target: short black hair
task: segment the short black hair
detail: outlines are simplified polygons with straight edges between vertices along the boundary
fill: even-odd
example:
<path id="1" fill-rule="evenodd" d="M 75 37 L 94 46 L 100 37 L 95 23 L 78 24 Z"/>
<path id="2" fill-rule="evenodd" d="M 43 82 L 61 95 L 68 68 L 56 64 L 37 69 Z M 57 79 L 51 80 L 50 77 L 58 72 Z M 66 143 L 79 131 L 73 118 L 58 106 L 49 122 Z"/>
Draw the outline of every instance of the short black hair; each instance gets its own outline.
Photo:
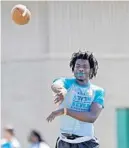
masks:
<path id="1" fill-rule="evenodd" d="M 72 55 L 72 57 L 70 61 L 70 66 L 72 69 L 73 72 L 74 70 L 74 68 L 77 60 L 80 59 L 88 60 L 90 65 L 91 72 L 89 78 L 91 79 L 97 75 L 98 66 L 98 62 L 94 56 L 93 53 L 89 52 L 90 51 L 85 51 L 83 52 L 79 50 L 78 52 L 74 52 Z"/>

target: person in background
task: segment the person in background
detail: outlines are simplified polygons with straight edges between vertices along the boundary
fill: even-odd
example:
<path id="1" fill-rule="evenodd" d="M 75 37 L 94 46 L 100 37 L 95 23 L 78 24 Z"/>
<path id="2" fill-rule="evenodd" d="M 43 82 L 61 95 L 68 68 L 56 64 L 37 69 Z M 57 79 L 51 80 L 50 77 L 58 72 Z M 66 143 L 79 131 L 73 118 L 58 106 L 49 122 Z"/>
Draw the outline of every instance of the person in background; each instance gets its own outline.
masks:
<path id="1" fill-rule="evenodd" d="M 50 148 L 47 143 L 43 140 L 39 132 L 35 130 L 32 130 L 29 137 L 29 141 L 31 144 L 30 148 Z"/>
<path id="2" fill-rule="evenodd" d="M 1 148 L 20 148 L 20 144 L 15 135 L 14 128 L 11 126 L 6 126 L 4 129 L 4 137 L 1 141 Z"/>

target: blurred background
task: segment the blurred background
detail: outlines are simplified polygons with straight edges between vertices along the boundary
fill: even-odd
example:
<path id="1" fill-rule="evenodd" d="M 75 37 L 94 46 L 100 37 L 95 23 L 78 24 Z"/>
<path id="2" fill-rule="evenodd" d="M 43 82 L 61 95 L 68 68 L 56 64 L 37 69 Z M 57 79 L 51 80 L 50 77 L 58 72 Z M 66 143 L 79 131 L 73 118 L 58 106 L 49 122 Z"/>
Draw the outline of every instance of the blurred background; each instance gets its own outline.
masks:
<path id="1" fill-rule="evenodd" d="M 97 78 L 92 81 L 106 90 L 105 108 L 95 124 L 95 132 L 103 148 L 116 148 L 116 116 L 115 111 L 117 107 L 129 106 L 129 100 L 128 102 L 129 95 L 128 91 L 129 85 L 128 81 L 129 71 L 129 2 L 98 2 L 100 1 L 92 2 L 70 1 L 62 2 L 56 1 L 46 2 L 30 1 L 26 2 L 22 1 L 5 1 L 1 3 L 1 50 L 2 48 L 1 57 L 2 58 L 1 65 L 1 81 L 2 121 L 2 129 L 7 123 L 11 124 L 15 127 L 17 136 L 23 148 L 27 148 L 28 143 L 27 136 L 30 130 L 35 128 L 41 131 L 43 136 L 52 148 L 54 148 L 55 142 L 59 132 L 59 127 L 58 118 L 49 124 L 46 122 L 46 118 L 55 108 L 50 87 L 54 78 L 64 76 L 71 77 L 72 73 L 69 67 L 69 63 L 71 56 L 71 54 L 79 49 L 86 49 L 94 53 L 99 62 L 99 69 Z M 18 26 L 12 22 L 10 13 L 13 6 L 20 3 L 27 6 L 30 10 L 32 14 L 32 18 L 28 25 L 22 26 Z"/>

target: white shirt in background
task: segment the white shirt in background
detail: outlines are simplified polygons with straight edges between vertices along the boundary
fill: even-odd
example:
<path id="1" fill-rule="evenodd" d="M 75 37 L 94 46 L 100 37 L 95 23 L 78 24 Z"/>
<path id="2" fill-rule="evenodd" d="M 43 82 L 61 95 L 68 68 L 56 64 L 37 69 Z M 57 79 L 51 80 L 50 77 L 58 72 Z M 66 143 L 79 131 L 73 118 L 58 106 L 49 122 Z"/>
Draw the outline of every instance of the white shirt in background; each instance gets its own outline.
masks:
<path id="1" fill-rule="evenodd" d="M 11 143 L 13 148 L 20 148 L 20 144 L 18 140 L 14 137 L 13 139 L 12 137 Z M 5 139 L 2 139 L 0 143 L 2 145 L 6 143 L 7 143 L 9 142 Z"/>
<path id="2" fill-rule="evenodd" d="M 42 142 L 39 144 L 35 144 L 30 147 L 32 148 L 50 148 L 46 143 Z"/>

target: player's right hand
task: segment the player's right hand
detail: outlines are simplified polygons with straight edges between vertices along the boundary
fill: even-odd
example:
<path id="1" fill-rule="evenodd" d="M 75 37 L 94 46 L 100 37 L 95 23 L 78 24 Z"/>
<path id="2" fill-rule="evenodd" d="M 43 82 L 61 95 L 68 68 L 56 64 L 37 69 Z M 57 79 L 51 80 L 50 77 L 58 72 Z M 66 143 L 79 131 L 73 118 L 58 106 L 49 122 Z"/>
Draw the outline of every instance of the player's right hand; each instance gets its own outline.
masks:
<path id="1" fill-rule="evenodd" d="M 64 98 L 62 94 L 56 94 L 55 97 L 54 102 L 55 104 L 59 104 L 59 105 L 63 102 Z"/>
<path id="2" fill-rule="evenodd" d="M 63 101 L 67 92 L 66 90 L 62 89 L 61 89 L 59 93 L 56 93 L 54 97 L 55 99 L 54 98 L 54 103 L 60 105 Z"/>

